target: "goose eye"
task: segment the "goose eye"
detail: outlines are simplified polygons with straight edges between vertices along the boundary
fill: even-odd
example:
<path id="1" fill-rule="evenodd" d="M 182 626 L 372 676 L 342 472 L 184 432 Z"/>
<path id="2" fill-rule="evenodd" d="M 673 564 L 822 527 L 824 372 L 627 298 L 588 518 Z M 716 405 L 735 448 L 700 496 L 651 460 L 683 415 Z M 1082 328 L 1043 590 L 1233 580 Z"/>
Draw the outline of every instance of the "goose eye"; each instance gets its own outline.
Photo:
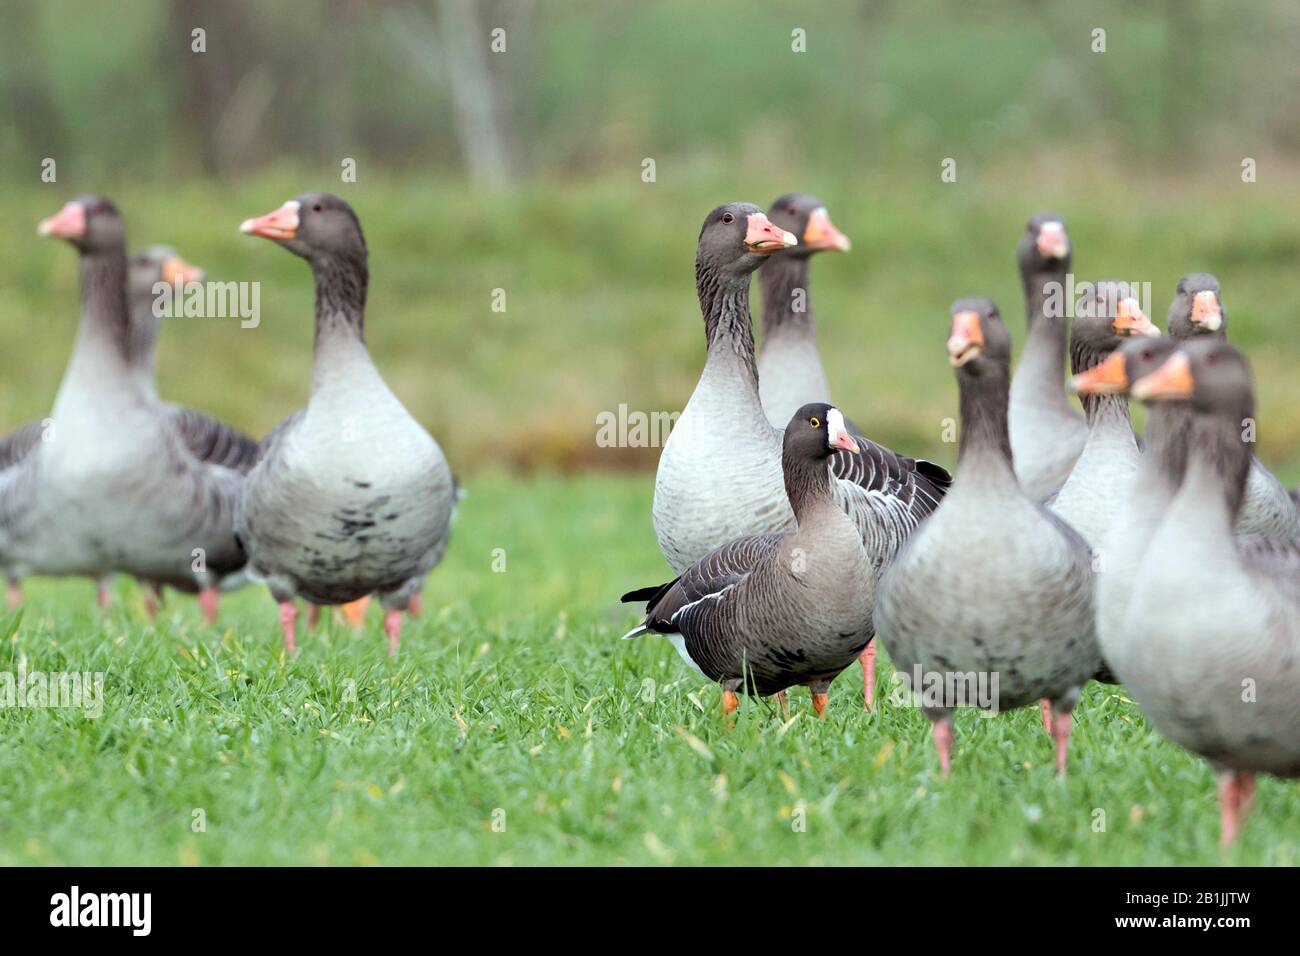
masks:
<path id="1" fill-rule="evenodd" d="M 787 209 L 788 214 L 792 215 L 792 216 L 797 214 L 796 206 L 790 205 Z"/>
<path id="2" fill-rule="evenodd" d="M 322 206 L 319 202 L 313 205 L 313 211 L 319 212 L 322 211 Z"/>
<path id="3" fill-rule="evenodd" d="M 815 417 L 810 418 L 809 421 L 810 425 L 814 428 L 820 428 L 820 422 L 819 418 Z"/>
<path id="4" fill-rule="evenodd" d="M 722 218 L 722 222 L 729 224 L 734 222 L 734 216 L 729 212 L 723 214 Z"/>

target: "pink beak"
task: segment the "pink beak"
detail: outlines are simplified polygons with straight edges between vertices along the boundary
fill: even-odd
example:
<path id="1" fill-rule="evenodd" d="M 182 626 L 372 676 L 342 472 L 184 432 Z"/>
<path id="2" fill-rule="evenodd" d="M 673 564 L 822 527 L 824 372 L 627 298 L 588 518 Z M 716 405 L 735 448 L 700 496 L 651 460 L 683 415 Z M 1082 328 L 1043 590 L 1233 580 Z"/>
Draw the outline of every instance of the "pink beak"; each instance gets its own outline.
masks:
<path id="1" fill-rule="evenodd" d="M 84 237 L 86 232 L 86 216 L 84 207 L 79 202 L 69 201 L 57 214 L 41 221 L 38 227 L 38 234 L 42 236 L 72 240 Z"/>

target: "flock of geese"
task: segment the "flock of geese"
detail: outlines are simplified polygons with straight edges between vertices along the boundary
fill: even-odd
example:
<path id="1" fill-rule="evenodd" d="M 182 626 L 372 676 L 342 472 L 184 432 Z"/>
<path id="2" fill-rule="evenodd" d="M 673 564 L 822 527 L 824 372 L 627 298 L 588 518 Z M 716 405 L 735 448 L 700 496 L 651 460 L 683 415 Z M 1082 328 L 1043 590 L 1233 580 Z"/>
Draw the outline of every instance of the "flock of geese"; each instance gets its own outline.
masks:
<path id="1" fill-rule="evenodd" d="M 309 402 L 259 442 L 206 415 L 162 401 L 156 387 L 156 346 L 160 322 L 155 284 L 198 281 L 202 276 L 167 247 L 153 247 L 128 259 L 124 221 L 114 203 L 101 196 L 77 197 L 39 225 L 39 235 L 66 240 L 80 259 L 81 313 L 76 341 L 49 418 L 23 426 L 0 440 L 0 568 L 7 580 L 10 609 L 22 603 L 21 580 L 28 575 L 87 576 L 98 582 L 101 605 L 109 601 L 108 581 L 117 573 L 133 575 L 148 588 L 150 614 L 156 612 L 164 586 L 198 595 L 206 620 L 215 621 L 219 592 L 250 580 L 265 582 L 278 604 L 286 647 L 294 652 L 298 597 L 311 603 L 313 623 L 321 605 L 348 605 L 356 615 L 373 594 L 382 606 L 390 653 L 397 649 L 403 612 L 417 613 L 422 582 L 446 550 L 458 487 L 439 445 L 407 412 L 380 377 L 366 349 L 363 328 L 368 280 L 367 250 L 360 223 L 348 204 L 332 194 L 309 194 L 241 224 L 241 232 L 270 239 L 308 262 L 315 281 L 314 358 Z"/>
<path id="2" fill-rule="evenodd" d="M 624 637 L 663 634 L 692 668 L 721 686 L 724 718 L 738 706 L 738 693 L 783 696 L 791 685 L 808 685 L 817 715 L 824 714 L 831 680 L 858 659 L 863 664 L 865 705 L 872 707 L 876 636 L 931 723 L 943 774 L 950 773 L 954 709 L 973 704 L 995 712 L 1038 703 L 1063 776 L 1073 713 L 1086 681 L 1122 682 L 1162 734 L 1208 761 L 1219 772 L 1222 842 L 1235 840 L 1259 773 L 1300 778 L 1300 507 L 1295 496 L 1254 458 L 1254 388 L 1245 358 L 1227 342 L 1227 315 L 1215 277 L 1193 272 L 1178 282 L 1163 336 L 1143 311 L 1137 289 L 1116 280 L 1081 284 L 1072 324 L 1061 296 L 1072 287 L 1070 241 L 1062 217 L 1043 213 L 1030 219 L 1016 249 L 1029 323 L 1026 345 L 1013 380 L 1010 335 L 992 301 L 962 298 L 952 306 L 945 351 L 957 379 L 961 429 L 957 474 L 872 443 L 833 405 L 816 344 L 809 298 L 809 262 L 817 251 L 850 249 L 820 201 L 788 194 L 766 212 L 745 202 L 720 205 L 706 217 L 696 248 L 696 284 L 708 343 L 704 372 L 660 456 L 652 518 L 660 550 L 678 578 L 622 597 L 647 606 L 644 620 Z M 763 348 L 757 355 L 749 301 L 750 276 L 761 267 Z M 1134 435 L 1129 398 L 1149 405 L 1145 437 Z M 1081 412 L 1066 395 L 1066 352 Z"/>
<path id="3" fill-rule="evenodd" d="M 961 298 L 952 307 L 945 351 L 957 378 L 961 428 L 957 475 L 873 443 L 834 406 L 816 345 L 809 294 L 809 263 L 816 252 L 851 248 L 817 199 L 789 194 L 764 213 L 753 204 L 727 203 L 707 215 L 696 248 L 696 282 L 708 347 L 702 376 L 660 456 L 652 515 L 659 548 L 678 578 L 623 596 L 646 605 L 645 621 L 627 635 L 663 634 L 693 669 L 721 685 L 724 715 L 738 707 L 738 692 L 777 696 L 802 683 L 821 716 L 833 678 L 860 660 L 866 706 L 873 706 L 875 637 L 883 639 L 898 675 L 941 675 L 939 694 L 912 686 L 931 723 L 943 773 L 950 772 L 953 709 L 974 704 L 999 711 L 1039 702 L 1064 775 L 1073 712 L 1087 680 L 1122 681 L 1160 731 L 1219 770 L 1223 841 L 1234 839 L 1259 773 L 1300 777 L 1300 506 L 1254 456 L 1253 383 L 1244 357 L 1226 342 L 1227 318 L 1216 278 L 1196 272 L 1179 281 L 1162 337 L 1125 282 L 1085 284 L 1070 327 L 1059 294 L 1070 286 L 1071 243 L 1060 216 L 1031 218 L 1017 248 L 1028 319 L 1028 341 L 1013 380 L 1010 335 L 990 300 Z M 307 260 L 315 282 L 314 358 L 309 402 L 259 442 L 204 414 L 163 401 L 156 388 L 157 283 L 198 282 L 202 275 L 164 246 L 128 258 L 123 217 L 105 197 L 77 197 L 38 227 L 41 235 L 67 240 L 80 255 L 80 329 L 50 416 L 0 438 L 0 565 L 15 609 L 26 575 L 86 576 L 98 582 L 101 604 L 113 574 L 130 574 L 146 585 L 152 615 L 165 587 L 198 594 L 206 620 L 215 620 L 219 591 L 251 580 L 265 583 L 278 604 L 286 647 L 294 652 L 298 598 L 316 608 L 379 599 L 391 653 L 397 649 L 403 612 L 417 613 L 423 581 L 446 550 L 459 487 L 440 448 L 387 388 L 364 346 L 367 249 L 356 213 L 337 196 L 309 193 L 239 226 Z M 763 348 L 757 355 L 749 301 L 751 275 L 761 267 Z M 1133 434 L 1128 399 L 1151 405 L 1144 440 Z M 975 701 L 964 678 L 991 677 L 992 697 Z M 1066 351 L 1082 415 L 1064 390 Z"/>

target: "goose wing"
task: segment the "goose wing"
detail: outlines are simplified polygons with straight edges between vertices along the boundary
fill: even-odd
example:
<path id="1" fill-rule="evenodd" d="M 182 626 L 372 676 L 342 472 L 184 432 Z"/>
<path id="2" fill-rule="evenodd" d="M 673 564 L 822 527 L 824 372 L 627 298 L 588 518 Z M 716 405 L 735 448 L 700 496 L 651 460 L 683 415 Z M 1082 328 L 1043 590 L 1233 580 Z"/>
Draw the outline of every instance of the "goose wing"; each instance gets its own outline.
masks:
<path id="1" fill-rule="evenodd" d="M 192 409 L 178 406 L 169 406 L 168 419 L 190 452 L 202 462 L 222 466 L 246 474 L 257 461 L 259 445 L 254 439 L 210 416 Z"/>

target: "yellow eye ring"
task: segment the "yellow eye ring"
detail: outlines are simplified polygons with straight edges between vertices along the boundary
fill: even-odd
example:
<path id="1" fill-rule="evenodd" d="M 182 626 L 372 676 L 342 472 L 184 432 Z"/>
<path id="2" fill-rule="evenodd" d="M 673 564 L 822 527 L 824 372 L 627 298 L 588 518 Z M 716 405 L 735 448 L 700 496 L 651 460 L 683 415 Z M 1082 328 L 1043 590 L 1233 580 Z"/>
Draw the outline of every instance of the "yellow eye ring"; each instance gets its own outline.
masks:
<path id="1" fill-rule="evenodd" d="M 820 420 L 814 416 L 809 421 L 812 427 L 816 428 L 820 428 Z"/>

